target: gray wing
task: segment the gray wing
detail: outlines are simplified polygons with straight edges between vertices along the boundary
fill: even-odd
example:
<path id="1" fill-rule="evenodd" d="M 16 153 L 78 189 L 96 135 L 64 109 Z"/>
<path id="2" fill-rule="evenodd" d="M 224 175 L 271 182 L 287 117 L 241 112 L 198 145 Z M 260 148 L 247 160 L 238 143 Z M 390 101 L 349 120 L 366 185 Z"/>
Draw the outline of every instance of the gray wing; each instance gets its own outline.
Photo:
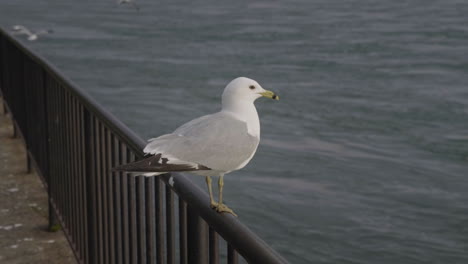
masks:
<path id="1" fill-rule="evenodd" d="M 28 29 L 25 27 L 21 25 L 15 25 L 13 28 L 13 33 L 16 34 L 21 34 L 32 35 L 32 32 Z"/>
<path id="2" fill-rule="evenodd" d="M 34 33 L 37 35 L 46 34 L 54 33 L 53 32 L 53 30 L 40 30 Z"/>
<path id="3" fill-rule="evenodd" d="M 229 114 L 220 112 L 215 114 L 201 117 L 191 121 L 178 128 L 172 133 L 150 140 L 150 143 L 145 147 L 144 152 L 151 154 L 160 154 L 169 159 L 168 163 L 174 162 L 181 163 L 185 162 L 199 164 L 207 167 L 213 170 L 225 171 L 230 171 L 238 169 L 247 163 L 256 151 L 259 142 L 259 138 L 249 135 L 246 123 L 240 120 L 234 118 Z"/>

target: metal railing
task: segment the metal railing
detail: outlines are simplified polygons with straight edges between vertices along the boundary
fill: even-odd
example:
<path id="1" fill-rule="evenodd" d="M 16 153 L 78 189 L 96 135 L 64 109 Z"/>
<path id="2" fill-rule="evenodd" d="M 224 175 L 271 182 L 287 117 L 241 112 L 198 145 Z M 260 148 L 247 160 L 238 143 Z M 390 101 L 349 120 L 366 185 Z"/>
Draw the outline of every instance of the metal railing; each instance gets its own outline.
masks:
<path id="1" fill-rule="evenodd" d="M 207 194 L 183 175 L 176 173 L 156 177 L 132 176 L 119 172 L 111 172 L 112 167 L 141 158 L 145 142 L 73 83 L 67 79 L 52 65 L 26 48 L 4 30 L 0 29 L 0 88 L 6 110 L 11 113 L 15 133 L 23 139 L 28 153 L 28 169 L 34 166 L 48 190 L 50 226 L 59 222 L 79 263 L 188 263 L 192 264 L 218 263 L 224 260 L 228 263 L 246 262 L 251 263 L 288 263 L 283 258 L 234 217 L 229 214 L 219 214 L 210 208 Z"/>

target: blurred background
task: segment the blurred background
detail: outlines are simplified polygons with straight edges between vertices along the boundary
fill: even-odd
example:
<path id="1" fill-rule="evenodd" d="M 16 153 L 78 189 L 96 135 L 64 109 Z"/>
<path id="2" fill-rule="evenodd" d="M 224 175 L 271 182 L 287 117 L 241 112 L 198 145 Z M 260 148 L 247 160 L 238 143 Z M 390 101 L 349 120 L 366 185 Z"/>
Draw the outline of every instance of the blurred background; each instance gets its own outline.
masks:
<path id="1" fill-rule="evenodd" d="M 51 29 L 55 32 L 30 43 L 22 36 L 18 36 L 27 46 L 48 60 L 138 134 L 146 139 L 170 132 L 186 121 L 220 110 L 220 95 L 228 82 L 239 75 L 249 77 L 280 95 L 281 101 L 259 100 L 255 103 L 261 117 L 262 137 L 257 154 L 247 167 L 225 177 L 225 202 L 237 212 L 243 222 L 292 263 L 468 263 L 468 2 L 457 0 L 372 1 L 368 0 L 339 1 L 321 0 L 267 1 L 183 1 L 137 0 L 139 11 L 128 5 L 118 6 L 115 1 L 3 0 L 0 4 L 0 24 L 5 30 L 19 23 L 33 30 Z M 203 179 L 193 176 L 193 180 L 203 186 Z"/>

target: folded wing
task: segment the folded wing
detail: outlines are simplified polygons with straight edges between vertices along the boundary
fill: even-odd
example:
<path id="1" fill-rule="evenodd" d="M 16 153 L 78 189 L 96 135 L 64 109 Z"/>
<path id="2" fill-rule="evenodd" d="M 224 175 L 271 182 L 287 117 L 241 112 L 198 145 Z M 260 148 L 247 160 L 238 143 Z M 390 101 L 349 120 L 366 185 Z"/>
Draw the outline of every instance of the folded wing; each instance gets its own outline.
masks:
<path id="1" fill-rule="evenodd" d="M 193 120 L 176 129 L 173 133 L 164 135 L 157 138 L 151 139 L 143 151 L 151 156 L 142 160 L 127 165 L 124 170 L 129 171 L 152 172 L 186 171 L 209 170 L 214 170 L 223 172 L 227 172 L 238 169 L 251 159 L 258 146 L 259 138 L 249 135 L 246 123 L 231 116 L 230 114 L 220 112 L 215 114 L 201 117 Z"/>

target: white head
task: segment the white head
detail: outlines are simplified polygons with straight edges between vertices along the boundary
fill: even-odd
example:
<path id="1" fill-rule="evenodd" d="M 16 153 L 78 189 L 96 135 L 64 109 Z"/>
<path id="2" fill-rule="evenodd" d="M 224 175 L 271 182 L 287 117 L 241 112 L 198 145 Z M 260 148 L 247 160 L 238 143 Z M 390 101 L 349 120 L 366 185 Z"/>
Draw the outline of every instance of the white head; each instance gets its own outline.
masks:
<path id="1" fill-rule="evenodd" d="M 230 82 L 225 88 L 222 96 L 222 100 L 223 108 L 226 106 L 239 103 L 253 103 L 257 99 L 263 96 L 272 99 L 279 100 L 279 96 L 274 93 L 263 88 L 254 80 L 244 77 L 238 77 Z"/>
<path id="2" fill-rule="evenodd" d="M 25 28 L 23 26 L 19 25 L 15 25 L 11 28 L 15 31 L 23 30 Z"/>
<path id="3" fill-rule="evenodd" d="M 30 35 L 31 33 L 28 29 L 23 26 L 19 25 L 14 25 L 12 28 L 13 35 L 14 34 L 23 34 Z"/>

